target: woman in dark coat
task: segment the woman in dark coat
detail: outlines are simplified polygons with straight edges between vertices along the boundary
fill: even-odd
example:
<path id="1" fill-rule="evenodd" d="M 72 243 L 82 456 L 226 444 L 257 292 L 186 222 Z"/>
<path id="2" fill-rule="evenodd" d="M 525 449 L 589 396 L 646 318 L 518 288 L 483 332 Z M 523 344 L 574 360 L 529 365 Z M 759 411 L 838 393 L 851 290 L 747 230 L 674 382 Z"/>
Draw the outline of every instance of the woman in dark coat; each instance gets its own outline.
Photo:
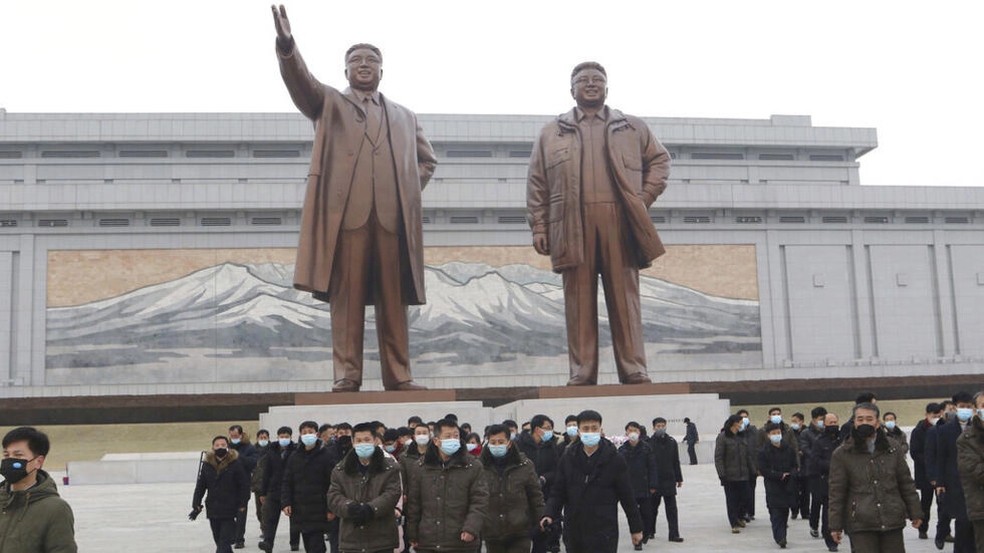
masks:
<path id="1" fill-rule="evenodd" d="M 204 507 L 211 526 L 217 553 L 231 553 L 236 531 L 235 518 L 238 512 L 245 510 L 250 497 L 250 480 L 245 468 L 239 460 L 237 451 L 230 449 L 226 436 L 216 436 L 212 442 L 212 450 L 206 453 L 200 469 L 193 497 L 193 518 L 202 510 L 202 499 L 205 498 Z"/>

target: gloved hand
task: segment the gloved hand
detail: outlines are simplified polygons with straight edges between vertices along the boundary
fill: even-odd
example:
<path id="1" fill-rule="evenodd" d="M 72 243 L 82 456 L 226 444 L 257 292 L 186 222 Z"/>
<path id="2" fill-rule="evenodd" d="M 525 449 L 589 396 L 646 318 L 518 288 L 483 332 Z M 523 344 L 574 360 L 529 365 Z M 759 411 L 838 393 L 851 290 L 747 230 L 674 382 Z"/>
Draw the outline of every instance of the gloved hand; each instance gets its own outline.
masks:
<path id="1" fill-rule="evenodd" d="M 194 506 L 192 510 L 189 514 L 188 516 L 189 520 L 193 521 L 196 520 L 199 515 L 202 511 L 203 507 L 199 505 L 200 506 Z"/>
<path id="2" fill-rule="evenodd" d="M 349 520 L 355 524 L 360 526 L 371 520 L 374 515 L 374 512 L 371 506 L 367 504 L 353 502 L 347 505 L 348 516 Z"/>

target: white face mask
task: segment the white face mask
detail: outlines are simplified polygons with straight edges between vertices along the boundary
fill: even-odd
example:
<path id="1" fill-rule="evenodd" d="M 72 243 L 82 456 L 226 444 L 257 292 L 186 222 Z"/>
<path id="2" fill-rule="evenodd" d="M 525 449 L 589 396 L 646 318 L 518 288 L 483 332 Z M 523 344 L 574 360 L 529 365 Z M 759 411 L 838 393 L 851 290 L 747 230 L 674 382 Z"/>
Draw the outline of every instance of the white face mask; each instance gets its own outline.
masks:
<path id="1" fill-rule="evenodd" d="M 415 442 L 420 446 L 426 446 L 431 440 L 429 435 L 419 435 L 419 434 L 414 437 Z"/>
<path id="2" fill-rule="evenodd" d="M 631 432 L 627 434 L 627 438 L 631 441 L 634 442 L 639 440 L 640 434 L 637 432 Z"/>

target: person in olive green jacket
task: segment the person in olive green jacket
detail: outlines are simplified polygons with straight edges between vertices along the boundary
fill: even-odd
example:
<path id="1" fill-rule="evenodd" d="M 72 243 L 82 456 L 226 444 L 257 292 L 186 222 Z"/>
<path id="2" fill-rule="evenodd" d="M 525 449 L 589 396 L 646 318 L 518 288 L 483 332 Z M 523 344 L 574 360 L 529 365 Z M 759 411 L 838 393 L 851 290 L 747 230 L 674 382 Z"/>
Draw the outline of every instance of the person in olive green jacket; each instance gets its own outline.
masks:
<path id="1" fill-rule="evenodd" d="M 359 423 L 353 429 L 353 447 L 331 472 L 331 484 L 327 494 L 329 510 L 340 517 L 339 551 L 343 553 L 356 552 L 392 552 L 400 543 L 395 509 L 402 495 L 400 467 L 396 460 L 384 454 L 378 446 L 371 423 Z"/>
<path id="2" fill-rule="evenodd" d="M 975 538 L 975 546 L 977 551 L 984 551 L 984 392 L 978 392 L 975 396 L 976 414 L 967 428 L 957 439 L 956 443 L 958 468 L 964 493 L 968 518 L 972 524 Z"/>
<path id="3" fill-rule="evenodd" d="M 510 437 L 509 427 L 497 424 L 490 427 L 487 432 L 488 445 L 484 448 L 479 458 L 482 462 L 484 478 L 489 490 L 490 501 L 483 528 L 484 539 L 487 553 L 529 553 L 532 546 L 531 531 L 544 513 L 544 498 L 533 462 L 520 452 Z"/>
<path id="4" fill-rule="evenodd" d="M 845 530 L 850 537 L 852 552 L 857 553 L 904 553 L 903 531 L 908 517 L 916 529 L 920 527 L 924 517 L 917 492 L 906 459 L 906 452 L 896 443 L 888 438 L 879 423 L 879 409 L 875 404 L 861 403 L 854 407 L 852 436 L 832 454 L 830 465 L 829 488 L 829 524 L 834 542 L 840 543 Z"/>
<path id="5" fill-rule="evenodd" d="M 405 507 L 409 540 L 415 552 L 458 551 L 474 552 L 477 548 L 489 502 L 489 492 L 482 474 L 482 463 L 476 457 L 467 454 L 462 444 L 458 424 L 443 418 L 435 424 L 434 437 L 427 451 L 419 462 L 417 470 L 408 471 L 409 483 L 408 498 Z"/>
<path id="6" fill-rule="evenodd" d="M 4 514 L 0 518 L 0 553 L 77 553 L 77 547 L 74 537 L 74 517 L 71 507 L 59 496 L 55 482 L 42 468 L 46 456 L 50 449 L 50 441 L 45 434 L 31 427 L 19 427 L 8 432 L 3 439 L 3 459 L 0 465 L 0 474 L 5 480 L 0 488 L 0 508 Z"/>

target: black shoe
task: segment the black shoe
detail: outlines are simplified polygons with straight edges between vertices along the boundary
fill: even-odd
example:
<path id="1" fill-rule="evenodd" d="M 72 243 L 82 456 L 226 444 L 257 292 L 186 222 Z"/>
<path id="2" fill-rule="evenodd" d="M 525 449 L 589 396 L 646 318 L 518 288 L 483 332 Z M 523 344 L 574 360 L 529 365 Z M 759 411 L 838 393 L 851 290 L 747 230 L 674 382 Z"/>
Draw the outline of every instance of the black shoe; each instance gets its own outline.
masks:
<path id="1" fill-rule="evenodd" d="M 798 516 L 798 514 L 796 513 L 792 513 L 791 515 L 791 519 L 794 520 L 796 520 Z"/>
<path id="2" fill-rule="evenodd" d="M 935 538 L 934 543 L 937 549 L 942 551 L 944 549 L 945 545 L 945 536 L 944 536 L 939 535 Z"/>
<path id="3" fill-rule="evenodd" d="M 928 533 L 925 531 L 920 531 L 919 534 L 919 539 L 928 539 Z"/>
<path id="4" fill-rule="evenodd" d="M 947 543 L 954 543 L 955 541 L 954 537 L 950 534 L 948 534 L 944 537 L 944 541 Z"/>
<path id="5" fill-rule="evenodd" d="M 291 545 L 290 546 L 290 551 L 299 551 L 300 549 L 300 548 L 299 544 L 293 544 Z"/>
<path id="6" fill-rule="evenodd" d="M 811 537 L 816 538 L 820 538 L 820 535 L 818 529 L 814 528 L 810 528 L 810 533 Z"/>
<path id="7" fill-rule="evenodd" d="M 836 545 L 830 545 L 832 546 L 828 546 L 828 551 L 833 552 L 837 552 L 838 550 L 838 546 Z"/>
<path id="8" fill-rule="evenodd" d="M 681 543 L 685 540 L 681 537 L 677 536 L 673 537 L 670 537 L 669 540 L 671 542 L 677 543 Z"/>
<path id="9" fill-rule="evenodd" d="M 634 550 L 637 551 L 642 551 L 643 549 L 643 547 L 641 543 L 634 545 Z"/>
<path id="10" fill-rule="evenodd" d="M 238 542 L 236 542 L 234 546 L 234 549 L 244 549 L 245 547 L 245 543 L 242 541 Z"/>
<path id="11" fill-rule="evenodd" d="M 780 548 L 785 549 L 787 546 L 787 541 L 785 540 L 781 540 L 777 542 Z"/>
<path id="12" fill-rule="evenodd" d="M 259 549 L 265 552 L 272 552 L 273 548 L 271 544 L 265 541 L 260 541 L 257 546 Z"/>

